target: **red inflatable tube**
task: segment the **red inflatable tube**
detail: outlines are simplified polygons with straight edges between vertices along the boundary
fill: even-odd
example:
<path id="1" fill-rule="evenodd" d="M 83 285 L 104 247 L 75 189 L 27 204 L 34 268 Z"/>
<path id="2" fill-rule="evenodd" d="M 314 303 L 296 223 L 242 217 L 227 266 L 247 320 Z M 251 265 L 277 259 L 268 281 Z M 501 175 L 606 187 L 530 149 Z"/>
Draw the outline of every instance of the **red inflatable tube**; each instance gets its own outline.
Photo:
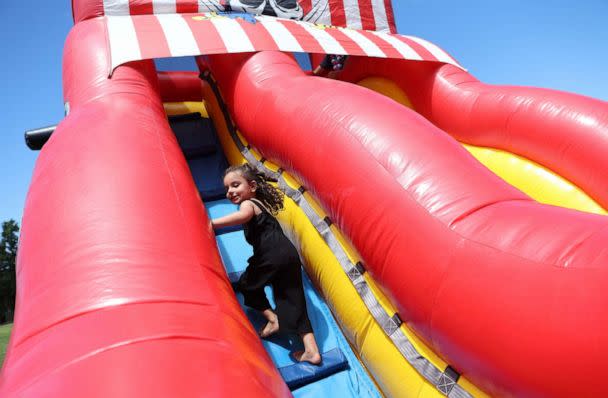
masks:
<path id="1" fill-rule="evenodd" d="M 73 20 L 75 24 L 79 22 L 99 16 L 104 16 L 104 9 L 103 0 L 92 1 L 88 0 L 72 0 L 72 12 Z"/>
<path id="2" fill-rule="evenodd" d="M 306 76 L 294 61 L 279 53 L 261 53 L 236 60 L 209 56 L 208 64 L 218 83 L 240 130 L 254 147 L 295 175 L 310 189 L 359 251 L 368 269 L 397 306 L 401 317 L 452 366 L 493 396 L 546 397 L 598 396 L 604 394 L 603 365 L 608 354 L 608 311 L 608 251 L 604 248 L 608 237 L 608 218 L 540 204 L 503 182 L 470 156 L 457 142 L 419 115 L 381 95 L 347 83 Z"/>
<path id="3" fill-rule="evenodd" d="M 89 20 L 76 25 L 67 39 L 64 61 L 65 98 L 72 110 L 40 152 L 25 206 L 17 267 L 18 291 L 15 323 L 1 379 L 0 397 L 186 397 L 243 396 L 262 397 L 291 395 L 239 306 L 223 270 L 214 237 L 186 163 L 167 122 L 158 93 L 156 72 L 151 61 L 118 67 L 111 80 L 106 79 L 108 62 L 102 20 Z"/>
<path id="4" fill-rule="evenodd" d="M 397 62 L 390 60 L 374 60 L 352 57 L 340 78 L 355 83 L 368 76 L 385 77 L 395 82 L 406 92 L 415 110 L 439 127 L 452 135 L 461 142 L 506 150 L 537 162 L 552 170 L 580 187 L 603 207 L 608 208 L 608 126 L 608 103 L 595 99 L 574 94 L 539 88 L 491 85 L 480 82 L 470 74 L 454 66 L 416 62 Z"/>
<path id="5" fill-rule="evenodd" d="M 162 101 L 164 102 L 187 101 L 201 101 L 202 97 L 202 84 L 197 72 L 180 71 L 164 72 L 160 71 L 158 75 L 159 88 Z"/>

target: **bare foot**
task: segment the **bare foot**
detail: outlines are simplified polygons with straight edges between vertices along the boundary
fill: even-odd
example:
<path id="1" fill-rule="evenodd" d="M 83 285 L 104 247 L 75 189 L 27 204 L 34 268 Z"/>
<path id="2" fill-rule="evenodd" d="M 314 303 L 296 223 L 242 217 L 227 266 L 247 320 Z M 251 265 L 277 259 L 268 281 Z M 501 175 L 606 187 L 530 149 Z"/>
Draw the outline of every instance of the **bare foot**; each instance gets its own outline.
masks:
<path id="1" fill-rule="evenodd" d="M 292 354 L 295 359 L 299 362 L 308 362 L 314 365 L 320 365 L 321 363 L 321 356 L 318 352 L 312 353 L 304 351 L 297 351 Z"/>
<path id="2" fill-rule="evenodd" d="M 261 338 L 266 338 L 278 332 L 279 328 L 278 318 L 273 321 L 269 320 L 265 326 L 259 331 L 259 334 Z"/>
<path id="3" fill-rule="evenodd" d="M 266 338 L 278 332 L 279 328 L 279 321 L 277 316 L 272 309 L 265 309 L 262 313 L 268 322 L 261 330 L 260 328 L 259 334 L 261 338 Z"/>

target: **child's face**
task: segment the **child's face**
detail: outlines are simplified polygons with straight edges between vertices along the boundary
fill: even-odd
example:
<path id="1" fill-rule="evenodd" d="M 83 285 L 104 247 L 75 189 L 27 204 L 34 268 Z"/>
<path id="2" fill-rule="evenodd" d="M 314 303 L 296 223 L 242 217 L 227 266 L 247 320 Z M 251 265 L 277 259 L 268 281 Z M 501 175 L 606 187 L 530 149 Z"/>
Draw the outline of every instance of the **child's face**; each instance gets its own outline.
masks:
<path id="1" fill-rule="evenodd" d="M 224 178 L 224 185 L 227 191 L 226 196 L 232 203 L 239 204 L 254 197 L 257 185 L 255 181 L 247 181 L 239 172 L 229 172 Z"/>

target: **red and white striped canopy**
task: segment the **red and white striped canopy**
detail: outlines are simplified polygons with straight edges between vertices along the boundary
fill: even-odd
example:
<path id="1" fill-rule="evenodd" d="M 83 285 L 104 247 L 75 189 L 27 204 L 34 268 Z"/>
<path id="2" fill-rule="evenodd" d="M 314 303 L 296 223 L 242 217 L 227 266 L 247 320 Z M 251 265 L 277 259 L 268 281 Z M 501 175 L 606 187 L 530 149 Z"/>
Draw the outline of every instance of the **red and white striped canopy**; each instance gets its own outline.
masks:
<path id="1" fill-rule="evenodd" d="M 236 0 L 72 0 L 74 18 L 76 22 L 98 16 L 190 13 L 221 12 L 233 11 L 238 12 L 245 12 L 257 15 L 264 14 L 289 19 L 303 20 L 307 22 L 369 30 L 374 30 L 388 32 L 396 32 L 391 0 Z"/>
<path id="2" fill-rule="evenodd" d="M 394 34 L 313 24 L 301 21 L 262 16 L 247 15 L 247 18 L 234 18 L 212 13 L 199 14 L 172 14 L 121 16 L 105 16 L 111 56 L 111 72 L 118 66 L 127 62 L 146 59 L 214 54 L 252 52 L 274 50 L 289 52 L 340 54 L 372 57 L 406 59 L 449 63 L 461 67 L 450 55 L 432 43 L 419 38 Z"/>

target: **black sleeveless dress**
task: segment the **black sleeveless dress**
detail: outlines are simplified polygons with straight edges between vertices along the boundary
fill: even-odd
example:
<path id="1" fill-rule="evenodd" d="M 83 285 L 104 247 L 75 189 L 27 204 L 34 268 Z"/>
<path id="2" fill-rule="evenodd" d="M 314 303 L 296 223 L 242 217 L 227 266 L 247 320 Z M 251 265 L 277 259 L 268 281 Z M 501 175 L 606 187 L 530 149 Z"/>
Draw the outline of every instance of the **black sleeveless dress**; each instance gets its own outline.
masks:
<path id="1" fill-rule="evenodd" d="M 295 333 L 299 334 L 313 332 L 307 313 L 306 305 L 302 282 L 300 259 L 297 250 L 284 234 L 277 220 L 268 212 L 260 201 L 252 199 L 261 212 L 244 225 L 244 231 L 247 242 L 253 246 L 253 255 L 248 260 L 248 266 L 238 281 L 237 289 L 244 294 L 245 305 L 260 311 L 271 308 L 264 291 L 264 286 L 268 285 L 272 286 L 276 307 L 275 311 L 279 321 L 279 330 L 283 333 Z"/>

